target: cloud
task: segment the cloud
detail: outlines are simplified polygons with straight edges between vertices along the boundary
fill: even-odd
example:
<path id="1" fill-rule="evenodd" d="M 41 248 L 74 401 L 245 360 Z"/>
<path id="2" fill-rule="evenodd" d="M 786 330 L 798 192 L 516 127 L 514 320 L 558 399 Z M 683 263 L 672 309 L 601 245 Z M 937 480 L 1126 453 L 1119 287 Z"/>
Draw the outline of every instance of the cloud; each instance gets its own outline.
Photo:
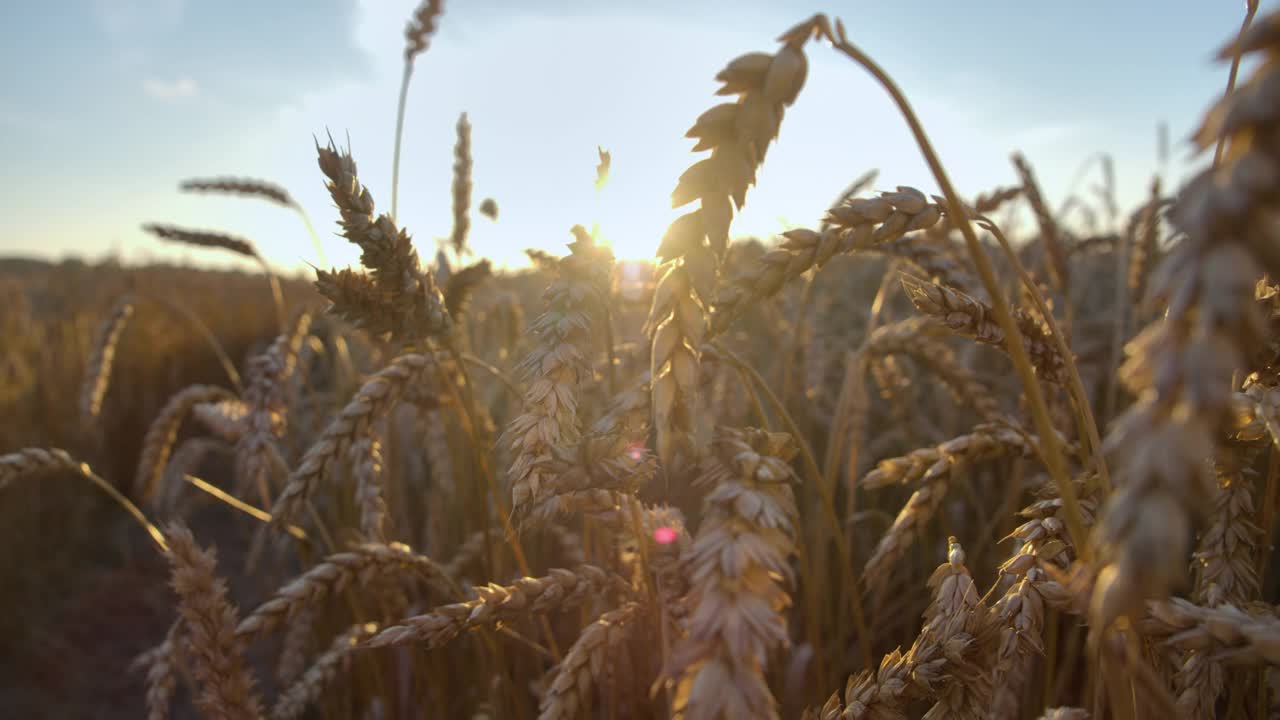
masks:
<path id="1" fill-rule="evenodd" d="M 171 101 L 194 97 L 198 92 L 198 87 L 194 80 L 186 76 L 182 76 L 170 81 L 166 81 L 154 78 L 144 80 L 142 86 L 145 93 L 149 96 L 160 100 Z"/>

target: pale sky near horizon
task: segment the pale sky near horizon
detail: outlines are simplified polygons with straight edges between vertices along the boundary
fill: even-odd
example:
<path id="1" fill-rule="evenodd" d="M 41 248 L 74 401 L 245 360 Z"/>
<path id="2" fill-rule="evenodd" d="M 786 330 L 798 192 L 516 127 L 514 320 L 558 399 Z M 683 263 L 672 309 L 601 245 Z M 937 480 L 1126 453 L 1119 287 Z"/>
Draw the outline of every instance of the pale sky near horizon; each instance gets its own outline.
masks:
<path id="1" fill-rule="evenodd" d="M 683 135 L 699 114 L 716 103 L 714 73 L 744 51 L 774 50 L 776 35 L 818 10 L 843 18 L 851 38 L 893 74 L 914 104 L 960 191 L 968 196 L 1016 180 L 1007 157 L 1014 149 L 1026 153 L 1053 203 L 1059 203 L 1080 164 L 1099 151 L 1114 155 L 1122 206 L 1138 203 L 1156 166 L 1157 124 L 1169 123 L 1174 178 L 1204 159 L 1191 157 L 1185 138 L 1226 83 L 1227 67 L 1212 56 L 1238 29 L 1245 3 L 1227 0 L 1030 2 L 1024 0 L 877 2 L 651 1 L 641 2 L 450 0 L 429 50 L 417 60 L 406 120 L 399 215 L 426 258 L 451 228 L 450 190 L 454 125 L 463 110 L 473 123 L 474 202 L 493 196 L 502 210 L 498 224 L 475 215 L 471 240 L 477 254 L 518 265 L 527 246 L 561 252 L 571 225 L 597 222 L 621 258 L 651 255 L 673 213 L 668 198 L 680 173 L 697 159 Z M 139 230 L 148 221 L 219 230 L 248 237 L 281 269 L 318 261 L 302 225 L 287 211 L 250 201 L 183 195 L 176 185 L 185 178 L 230 175 L 262 178 L 284 185 L 306 207 L 322 236 L 331 264 L 353 263 L 358 253 L 340 237 L 315 159 L 313 137 L 350 138 L 362 178 L 382 210 L 390 205 L 391 151 L 406 21 L 418 0 L 283 0 L 279 2 L 172 0 L 75 0 L 0 5 L 0 182 L 0 255 L 101 258 L 115 252 L 128 263 L 171 258 L 222 265 L 219 254 L 171 247 Z M 880 168 L 879 189 L 909 183 L 931 193 L 934 185 L 897 111 L 864 71 L 825 46 L 813 44 L 807 85 L 787 117 L 733 232 L 766 236 L 794 225 L 812 225 L 843 186 L 869 168 Z M 592 188 L 597 144 L 613 153 L 612 179 L 601 195 Z"/>

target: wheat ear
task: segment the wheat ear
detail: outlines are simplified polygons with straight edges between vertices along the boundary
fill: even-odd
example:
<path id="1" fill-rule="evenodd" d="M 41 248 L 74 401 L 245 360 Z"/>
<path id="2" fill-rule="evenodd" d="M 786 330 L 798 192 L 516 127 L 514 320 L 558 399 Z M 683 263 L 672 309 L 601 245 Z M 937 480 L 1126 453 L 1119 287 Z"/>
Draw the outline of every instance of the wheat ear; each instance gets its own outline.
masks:
<path id="1" fill-rule="evenodd" d="M 450 241 L 458 257 L 462 257 L 466 245 L 470 224 L 469 214 L 472 190 L 471 126 L 465 112 L 459 116 L 456 128 L 456 141 L 454 149 L 452 196 L 453 225 Z"/>
<path id="2" fill-rule="evenodd" d="M 539 720 L 567 720 L 587 716 L 593 691 L 604 677 L 606 665 L 611 662 L 611 657 L 625 650 L 621 647 L 630 639 L 635 623 L 642 615 L 642 606 L 636 602 L 631 602 L 603 614 L 583 630 L 558 667 L 549 687 L 540 704 Z"/>
<path id="3" fill-rule="evenodd" d="M 299 680 L 282 692 L 272 709 L 271 720 L 294 720 L 302 715 L 310 704 L 315 702 L 340 671 L 349 665 L 353 650 L 360 641 L 372 635 L 378 629 L 375 623 L 355 624 L 337 637 L 326 651 L 306 671 Z"/>
<path id="4" fill-rule="evenodd" d="M 418 385 L 432 372 L 436 370 L 436 362 L 433 357 L 417 354 L 406 354 L 397 358 L 387 367 L 365 382 L 337 417 L 328 424 L 320 437 L 307 451 L 273 505 L 273 522 L 282 525 L 293 518 L 324 478 L 330 467 L 342 457 L 349 446 L 368 429 L 374 420 L 384 415 L 389 409 L 411 386 Z"/>
<path id="5" fill-rule="evenodd" d="M 393 215 L 375 215 L 374 199 L 359 178 L 355 161 L 348 150 L 339 150 L 331 141 L 327 147 L 316 146 L 319 166 L 327 179 L 326 186 L 340 213 L 343 236 L 362 249 L 361 264 L 370 271 L 366 274 L 348 269 L 332 272 L 317 270 L 316 288 L 333 304 L 333 311 L 374 334 L 390 333 L 396 340 L 417 340 L 445 335 L 451 327 L 451 321 L 431 274 L 422 270 L 418 254 L 409 235 L 396 225 Z"/>
<path id="6" fill-rule="evenodd" d="M 770 144 L 777 136 L 785 109 L 795 101 L 807 74 L 807 60 L 803 52 L 804 44 L 821 29 L 817 17 L 788 31 L 780 39 L 784 46 L 776 53 L 749 53 L 733 60 L 715 78 L 723 84 L 717 94 L 738 96 L 736 102 L 719 104 L 701 115 L 686 135 L 698 140 L 693 151 L 710 150 L 712 154 L 684 171 L 672 195 L 673 208 L 699 201 L 699 208 L 680 216 L 668 229 L 657 252 L 662 264 L 646 327 L 652 343 L 651 364 L 653 418 L 658 456 L 665 468 L 674 468 L 678 453 L 691 458 L 695 449 L 693 413 L 696 403 L 699 350 L 703 343 L 717 269 L 726 249 L 735 207 L 740 210 Z"/>
<path id="7" fill-rule="evenodd" d="M 786 283 L 798 277 L 813 267 L 822 267 L 835 255 L 864 250 L 901 238 L 907 233 L 932 227 L 942 218 L 943 207 L 914 188 L 900 186 L 895 192 L 881 193 L 877 198 L 851 198 L 828 212 L 827 229 L 821 232 L 801 228 L 782 233 L 783 242 L 757 259 L 744 271 L 730 280 L 716 297 L 712 331 L 722 332 L 753 303 L 777 294 Z"/>
<path id="8" fill-rule="evenodd" d="M 446 577 L 444 570 L 431 559 L 410 550 L 407 546 L 398 543 L 384 544 L 369 543 L 357 546 L 348 551 L 331 555 L 278 590 L 272 598 L 256 608 L 236 627 L 236 634 L 247 640 L 271 632 L 285 622 L 297 617 L 304 609 L 340 592 L 354 582 L 365 584 L 408 568 L 431 581 L 439 581 Z"/>
<path id="9" fill-rule="evenodd" d="M 798 452 L 789 435 L 754 430 L 721 428 L 696 482 L 709 490 L 704 500 L 704 517 L 685 561 L 691 590 L 687 601 L 693 611 L 688 620 L 688 636 L 675 648 L 673 661 L 679 670 L 675 701 L 676 716 L 687 720 L 758 717 L 777 718 L 777 706 L 765 677 L 769 651 L 787 644 L 785 609 L 792 603 L 785 586 L 793 575 L 789 559 L 795 551 L 797 511 L 791 487 L 796 478 L 788 462 Z"/>
<path id="10" fill-rule="evenodd" d="M 133 298 L 127 295 L 118 300 L 108 317 L 99 328 L 86 369 L 80 397 L 81 416 L 86 427 L 95 421 L 101 412 L 104 399 L 109 386 L 111 373 L 120 340 L 135 310 Z"/>
<path id="11" fill-rule="evenodd" d="M 933 599 L 924 616 L 924 626 L 906 654 L 897 649 L 883 657 L 878 669 L 867 669 L 848 678 L 843 695 L 834 692 L 820 709 L 808 711 L 807 717 L 819 720 L 906 720 L 908 704 L 931 697 L 941 699 L 923 716 L 931 720 L 954 717 L 982 718 L 990 690 L 974 660 L 980 656 L 989 617 L 987 609 L 983 606 L 964 562 L 966 554 L 954 538 L 949 538 L 948 562 L 939 566 L 928 580 Z"/>
<path id="12" fill-rule="evenodd" d="M 1252 471 L 1246 467 L 1253 453 L 1232 448 L 1220 451 L 1216 466 L 1218 487 L 1209 523 L 1201 534 L 1192 568 L 1194 579 L 1193 600 L 1210 608 L 1226 604 L 1240 606 L 1258 596 L 1260 589 L 1257 553 L 1260 531 L 1253 521 L 1254 515 Z M 1210 718 L 1214 716 L 1217 700 L 1226 685 L 1222 665 L 1202 651 L 1192 650 L 1184 653 L 1174 678 L 1179 711 L 1187 718 Z"/>
<path id="13" fill-rule="evenodd" d="M 1172 213 L 1174 224 L 1187 235 L 1164 262 L 1152 286 L 1154 296 L 1168 299 L 1169 313 L 1133 341 L 1131 355 L 1122 370 L 1123 379 L 1141 399 L 1114 424 L 1107 443 L 1117 454 L 1117 489 L 1108 502 L 1099 533 L 1105 565 L 1100 572 L 1091 608 L 1095 626 L 1102 628 L 1119 615 L 1141 616 L 1143 599 L 1166 597 L 1185 572 L 1184 562 L 1192 525 L 1202 518 L 1212 496 L 1212 478 L 1204 463 L 1231 424 L 1233 412 L 1232 378 L 1266 334 L 1253 293 L 1255 281 L 1263 271 L 1280 276 L 1280 259 L 1259 220 L 1277 201 L 1276 167 L 1280 159 L 1272 145 L 1256 139 L 1271 136 L 1280 122 L 1280 103 L 1274 102 L 1280 70 L 1280 13 L 1271 13 L 1223 51 L 1224 56 L 1259 52 L 1264 57 L 1250 79 L 1217 104 L 1195 137 L 1202 149 L 1226 137 L 1231 150 L 1220 164 L 1197 175 L 1183 191 Z"/>
<path id="14" fill-rule="evenodd" d="M 908 296 L 919 311 L 939 320 L 952 331 L 982 343 L 999 347 L 1006 347 L 1003 330 L 994 319 L 990 306 L 958 290 L 903 274 L 901 282 Z M 1050 382 L 1065 383 L 1066 361 L 1062 358 L 1047 331 L 1032 315 L 1015 308 L 1012 313 L 1038 377 Z"/>
<path id="15" fill-rule="evenodd" d="M 528 379 L 522 411 L 508 426 L 506 433 L 515 455 L 509 470 L 514 513 L 523 513 L 545 498 L 549 477 L 545 464 L 558 448 L 574 444 L 580 431 L 577 416 L 578 389 L 581 382 L 590 376 L 590 358 L 593 353 L 593 329 L 602 319 L 600 311 L 607 302 L 612 257 L 607 249 L 598 246 L 582 226 L 575 226 L 571 254 L 558 262 L 558 277 L 544 294 L 546 309 L 529 328 L 537 343 L 520 367 Z"/>
<path id="16" fill-rule="evenodd" d="M 138 656 L 131 664 L 130 670 L 145 672 L 146 691 L 145 696 L 148 720 L 166 720 L 171 717 L 171 704 L 177 688 L 177 656 L 181 633 L 181 621 L 172 623 L 164 641 L 160 645 L 150 649 Z"/>
<path id="17" fill-rule="evenodd" d="M 429 649 L 439 647 L 453 640 L 466 630 L 525 618 L 533 614 L 571 607 L 594 598 L 611 588 L 627 586 L 619 578 L 595 566 L 583 565 L 573 569 L 554 569 L 544 577 L 525 577 L 508 586 L 490 585 L 475 588 L 476 599 L 438 607 L 428 613 L 403 619 L 362 644 L 363 648 L 407 645 L 418 645 Z"/>
<path id="18" fill-rule="evenodd" d="M 1036 218 L 1040 232 L 1040 242 L 1044 246 L 1048 260 L 1048 268 L 1055 287 L 1061 293 L 1066 293 L 1069 282 L 1069 268 L 1060 231 L 1052 213 L 1044 200 L 1030 164 L 1020 153 L 1015 153 L 1011 159 L 1020 179 L 1023 192 Z"/>
<path id="19" fill-rule="evenodd" d="M 205 385 L 192 385 L 173 395 L 150 425 L 145 436 L 135 479 L 134 491 L 136 495 L 145 499 L 152 497 L 159 489 L 163 474 L 183 420 L 196 405 L 234 399 L 233 395 L 224 388 Z"/>
<path id="20" fill-rule="evenodd" d="M 888 484 L 906 482 L 923 484 L 911 496 L 877 546 L 863 571 L 863 580 L 877 588 L 891 576 L 891 566 L 908 548 L 916 530 L 931 520 L 946 496 L 953 471 L 957 465 L 991 460 L 1012 455 L 1024 457 L 1032 454 L 1035 441 L 1019 431 L 990 425 L 977 426 L 973 431 L 932 448 L 923 449 L 905 457 L 882 461 L 862 482 L 869 487 L 880 487 Z"/>
<path id="21" fill-rule="evenodd" d="M 170 546 L 169 559 L 172 570 L 171 584 L 179 599 L 179 612 L 189 641 L 188 650 L 200 688 L 195 702 L 207 716 L 232 720 L 250 720 L 262 717 L 262 709 L 254 680 L 244 662 L 242 641 L 236 635 L 236 610 L 228 601 L 225 581 L 217 576 L 214 550 L 200 550 L 188 529 L 174 522 L 166 527 L 165 535 Z"/>

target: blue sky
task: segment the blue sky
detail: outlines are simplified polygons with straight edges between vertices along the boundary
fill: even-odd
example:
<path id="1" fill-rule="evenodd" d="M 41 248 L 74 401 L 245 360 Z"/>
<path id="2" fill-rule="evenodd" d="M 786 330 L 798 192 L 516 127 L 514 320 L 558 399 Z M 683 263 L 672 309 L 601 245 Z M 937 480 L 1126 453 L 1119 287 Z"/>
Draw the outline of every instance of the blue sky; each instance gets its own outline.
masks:
<path id="1" fill-rule="evenodd" d="M 574 223 L 598 223 L 623 257 L 650 255 L 672 216 L 668 196 L 682 170 L 695 160 L 683 135 L 696 116 L 715 103 L 713 74 L 744 51 L 773 50 L 777 34 L 818 10 L 844 18 L 851 37 L 895 76 L 915 105 L 961 192 L 971 195 L 1015 180 L 1008 154 L 1019 149 L 1032 161 L 1049 197 L 1059 203 L 1079 165 L 1100 150 L 1115 156 L 1122 204 L 1138 203 L 1156 166 L 1156 123 L 1169 123 L 1175 178 L 1194 165 L 1184 139 L 1225 83 L 1227 68 L 1211 56 L 1238 28 L 1244 3 L 1213 0 L 1048 3 L 1012 0 L 881 2 L 648 2 L 454 0 L 447 7 L 432 46 L 417 62 L 406 121 L 399 217 L 427 256 L 451 227 L 449 184 L 455 121 L 464 109 L 473 123 L 475 201 L 492 196 L 501 208 L 500 223 L 474 218 L 472 241 L 477 253 L 518 264 L 526 247 L 560 250 Z M 357 253 L 334 233 L 336 218 L 315 163 L 313 136 L 350 137 L 363 178 L 381 207 L 389 207 L 392 141 L 405 23 L 417 0 L 295 0 L 272 2 L 173 0 L 68 0 L 48 3 L 4 3 L 0 10 L 0 166 L 0 255 L 99 258 L 113 251 L 131 263 L 164 258 L 223 263 L 218 255 L 168 247 L 140 232 L 141 223 L 158 221 L 241 234 L 253 240 L 273 264 L 292 269 L 316 258 L 303 228 L 287 211 L 246 201 L 182 195 L 176 189 L 180 179 L 218 175 L 260 177 L 284 185 L 309 209 L 333 264 L 352 263 Z M 813 224 L 840 188 L 870 167 L 880 168 L 880 188 L 909 183 L 931 192 L 932 181 L 894 108 L 861 69 L 827 48 L 813 45 L 808 83 L 792 110 L 733 231 L 765 236 L 790 226 Z M 601 195 L 592 187 L 597 144 L 613 152 L 613 179 Z"/>

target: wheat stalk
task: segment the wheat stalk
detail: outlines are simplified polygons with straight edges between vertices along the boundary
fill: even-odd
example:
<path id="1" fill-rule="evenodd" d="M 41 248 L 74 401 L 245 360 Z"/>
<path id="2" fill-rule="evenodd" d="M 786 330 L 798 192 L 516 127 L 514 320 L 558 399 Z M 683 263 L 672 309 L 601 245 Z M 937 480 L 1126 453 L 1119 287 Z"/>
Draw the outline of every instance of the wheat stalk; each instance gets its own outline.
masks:
<path id="1" fill-rule="evenodd" d="M 435 32 L 437 23 L 444 8 L 444 0 L 422 0 L 407 24 L 404 33 L 406 43 L 404 51 L 404 66 L 398 103 L 393 158 L 391 216 L 393 220 L 397 213 L 400 158 L 401 144 L 407 96 L 415 58 L 427 50 L 431 38 Z"/>

